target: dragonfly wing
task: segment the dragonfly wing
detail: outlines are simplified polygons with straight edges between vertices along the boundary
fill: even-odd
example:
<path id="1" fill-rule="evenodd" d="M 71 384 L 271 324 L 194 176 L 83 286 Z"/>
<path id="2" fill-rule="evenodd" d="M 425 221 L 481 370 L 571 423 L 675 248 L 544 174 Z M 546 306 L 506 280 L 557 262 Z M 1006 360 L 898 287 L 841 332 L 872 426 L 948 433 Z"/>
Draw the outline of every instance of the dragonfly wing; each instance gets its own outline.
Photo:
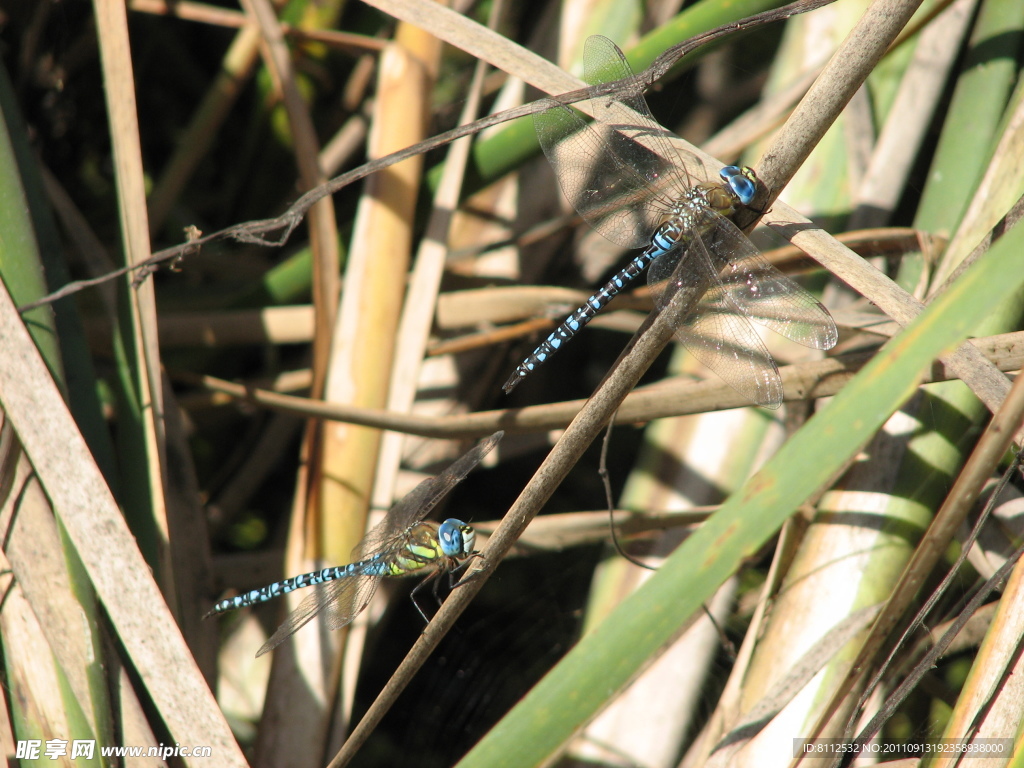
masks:
<path id="1" fill-rule="evenodd" d="M 563 193 L 580 215 L 602 235 L 618 245 L 629 248 L 643 247 L 656 227 L 656 216 L 649 211 L 650 193 L 646 179 L 620 158 L 610 137 L 614 132 L 601 132 L 583 120 L 579 113 L 555 101 L 551 107 L 533 117 L 538 140 L 555 173 Z"/>
<path id="2" fill-rule="evenodd" d="M 426 517 L 438 503 L 442 499 L 478 465 L 481 460 L 499 443 L 505 433 L 499 431 L 477 444 L 435 477 L 424 480 L 390 509 L 383 520 L 368 533 L 353 552 L 353 561 L 365 560 L 393 547 L 396 538 L 400 538 L 410 526 Z"/>
<path id="3" fill-rule="evenodd" d="M 698 310 L 690 315 L 677 331 L 677 337 L 697 359 L 710 368 L 728 384 L 747 399 L 759 405 L 774 409 L 781 405 L 784 393 L 777 365 L 762 341 L 745 316 L 738 312 L 729 297 L 716 286 L 705 295 Z"/>
<path id="4" fill-rule="evenodd" d="M 636 248 L 645 246 L 678 195 L 690 185 L 683 168 L 673 161 L 680 155 L 667 138 L 670 134 L 652 116 L 641 89 L 635 80 L 615 95 L 596 96 L 585 102 L 596 122 L 590 125 L 575 111 L 554 101 L 548 110 L 533 117 L 539 141 L 555 172 L 563 192 L 583 218 L 608 239 L 625 247 Z M 588 83 L 596 86 L 635 77 L 621 50 L 606 37 L 595 35 L 587 39 L 584 54 L 585 75 Z"/>
<path id="5" fill-rule="evenodd" d="M 768 408 L 777 408 L 783 400 L 783 388 L 776 364 L 762 341 L 719 278 L 701 238 L 695 238 L 688 247 L 680 246 L 658 257 L 649 268 L 649 280 L 662 310 L 681 311 L 676 328 L 676 336 L 694 356 L 748 400 Z"/>
<path id="6" fill-rule="evenodd" d="M 335 599 L 329 601 L 324 610 L 328 629 L 337 630 L 351 623 L 368 605 L 374 594 L 382 578 L 378 575 L 363 574 L 359 576 L 349 577 L 342 581 L 351 581 L 353 585 L 339 589 L 339 596 Z"/>
<path id="7" fill-rule="evenodd" d="M 380 577 L 363 574 L 356 576 L 349 576 L 319 585 L 301 601 L 299 605 L 285 620 L 257 653 L 257 657 L 274 649 L 313 619 L 322 613 L 326 616 L 328 627 L 333 630 L 349 624 L 365 607 L 377 586 Z"/>
<path id="8" fill-rule="evenodd" d="M 620 160 L 644 180 L 649 189 L 648 195 L 654 192 L 674 198 L 692 185 L 683 167 L 675 162 L 682 154 L 670 140 L 672 134 L 653 117 L 640 86 L 624 54 L 614 42 L 602 35 L 591 35 L 586 42 L 584 52 L 585 77 L 589 84 L 597 86 L 618 81 L 627 81 L 615 94 L 592 99 L 588 101 L 595 118 L 607 128 L 604 137 Z M 658 213 L 664 213 L 665 208 L 658 206 Z"/>
<path id="9" fill-rule="evenodd" d="M 728 219 L 711 209 L 704 209 L 696 230 L 705 233 L 702 239 L 723 287 L 737 308 L 751 320 L 804 346 L 822 350 L 831 349 L 837 343 L 838 333 L 833 317 L 815 297 L 768 262 L 746 236 Z"/>

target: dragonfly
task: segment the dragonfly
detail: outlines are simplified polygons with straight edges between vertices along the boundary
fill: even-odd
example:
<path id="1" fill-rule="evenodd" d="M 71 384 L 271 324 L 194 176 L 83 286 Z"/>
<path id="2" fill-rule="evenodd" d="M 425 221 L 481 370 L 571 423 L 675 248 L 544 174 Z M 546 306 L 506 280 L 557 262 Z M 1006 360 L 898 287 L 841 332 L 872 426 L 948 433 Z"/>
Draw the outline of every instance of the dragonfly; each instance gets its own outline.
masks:
<path id="1" fill-rule="evenodd" d="M 478 465 L 502 438 L 504 433 L 499 431 L 479 443 L 436 476 L 423 481 L 392 508 L 381 522 L 372 529 L 352 551 L 353 563 L 302 574 L 218 602 L 203 618 L 262 603 L 301 588 L 315 587 L 259 650 L 257 657 L 271 651 L 320 614 L 325 614 L 327 626 L 333 630 L 346 626 L 366 608 L 382 578 L 412 576 L 427 571 L 427 577 L 412 590 L 413 603 L 425 621 L 430 621 L 414 597 L 423 586 L 445 573 L 452 577 L 480 553 L 474 552 L 475 532 L 469 524 L 452 517 L 439 523 L 423 520 L 439 502 Z"/>
<path id="2" fill-rule="evenodd" d="M 581 330 L 608 302 L 646 269 L 658 309 L 663 312 L 670 304 L 690 309 L 676 314 L 674 331 L 677 339 L 700 361 L 751 402 L 773 409 L 780 406 L 784 395 L 778 367 L 751 323 L 757 323 L 805 346 L 823 351 L 834 347 L 839 335 L 831 315 L 812 295 L 772 266 L 728 217 L 753 203 L 759 180 L 750 167 L 728 166 L 720 170 L 720 181 L 693 184 L 682 153 L 671 144 L 667 131 L 653 118 L 640 87 L 621 50 L 610 40 L 597 34 L 587 39 L 584 51 L 585 78 L 592 87 L 632 77 L 631 85 L 613 95 L 596 94 L 587 101 L 595 122 L 589 123 L 576 111 L 550 99 L 551 106 L 534 116 L 535 132 L 563 192 L 580 215 L 603 236 L 622 247 L 644 249 L 560 325 L 516 369 L 502 387 L 507 394 Z M 690 163 L 702 168 L 700 160 L 691 156 Z"/>

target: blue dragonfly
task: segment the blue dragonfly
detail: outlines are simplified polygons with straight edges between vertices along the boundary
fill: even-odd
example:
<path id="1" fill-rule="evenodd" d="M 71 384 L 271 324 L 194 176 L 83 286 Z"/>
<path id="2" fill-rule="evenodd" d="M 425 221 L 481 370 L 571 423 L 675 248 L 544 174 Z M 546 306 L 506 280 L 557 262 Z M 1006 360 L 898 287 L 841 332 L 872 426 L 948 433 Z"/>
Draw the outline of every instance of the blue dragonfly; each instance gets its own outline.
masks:
<path id="1" fill-rule="evenodd" d="M 826 351 L 834 346 L 839 335 L 831 315 L 813 296 L 766 261 L 749 239 L 727 217 L 753 202 L 758 182 L 751 168 L 729 166 L 720 170 L 720 182 L 692 184 L 683 156 L 667 138 L 667 131 L 654 120 L 637 81 L 616 95 L 596 95 L 586 102 L 595 119 L 588 124 L 577 111 L 556 103 L 534 116 L 536 134 L 564 193 L 581 216 L 602 235 L 620 246 L 645 249 L 560 325 L 517 368 L 503 386 L 506 394 L 562 347 L 645 268 L 660 311 L 671 303 L 691 309 L 676 320 L 675 336 L 699 360 L 752 403 L 777 409 L 784 397 L 777 366 L 750 320 L 805 346 Z M 621 50 L 610 39 L 595 35 L 587 39 L 584 52 L 585 79 L 593 87 L 634 76 Z"/>
<path id="2" fill-rule="evenodd" d="M 412 591 L 413 603 L 426 622 L 427 618 L 414 596 L 424 585 L 445 573 L 454 575 L 474 557 L 475 530 L 465 522 L 450 517 L 440 524 L 422 519 L 500 442 L 504 433 L 499 431 L 482 441 L 435 477 L 423 481 L 392 508 L 381 522 L 373 528 L 353 550 L 353 562 L 347 565 L 323 569 L 294 577 L 218 602 L 203 618 L 262 603 L 298 589 L 311 586 L 316 587 L 287 618 L 257 653 L 258 657 L 274 649 L 315 617 L 323 613 L 328 627 L 333 630 L 346 626 L 368 606 L 381 578 L 418 575 L 427 570 L 428 574 Z"/>

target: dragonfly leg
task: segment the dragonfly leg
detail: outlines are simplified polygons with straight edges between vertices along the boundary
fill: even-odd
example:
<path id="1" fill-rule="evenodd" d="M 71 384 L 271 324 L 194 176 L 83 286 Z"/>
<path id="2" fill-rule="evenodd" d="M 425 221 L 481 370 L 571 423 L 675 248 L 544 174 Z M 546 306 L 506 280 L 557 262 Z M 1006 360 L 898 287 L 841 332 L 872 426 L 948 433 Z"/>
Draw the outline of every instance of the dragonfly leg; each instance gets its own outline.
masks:
<path id="1" fill-rule="evenodd" d="M 456 581 L 455 577 L 458 573 L 465 570 L 475 558 L 483 559 L 483 554 L 473 550 L 464 561 L 454 568 L 449 571 L 449 583 L 451 589 L 464 585 L 475 579 L 480 571 L 471 572 Z"/>
<path id="2" fill-rule="evenodd" d="M 410 597 L 415 607 L 425 622 L 429 623 L 430 620 L 424 611 L 416 597 L 417 593 L 430 582 L 432 584 L 433 592 L 439 607 L 441 603 L 437 590 L 439 585 L 438 577 L 442 571 L 435 570 L 419 582 L 410 592 Z"/>
<path id="3" fill-rule="evenodd" d="M 428 583 L 432 583 L 432 592 L 439 607 L 443 602 L 439 593 L 440 583 L 439 575 L 446 571 L 449 577 L 449 590 L 467 583 L 475 576 L 472 574 L 456 582 L 456 575 L 467 567 L 474 558 L 483 558 L 481 553 L 473 551 L 462 562 L 443 569 L 435 570 L 421 581 L 411 590 L 410 597 L 414 605 L 424 620 L 429 623 L 429 619 L 416 598 L 416 594 Z"/>

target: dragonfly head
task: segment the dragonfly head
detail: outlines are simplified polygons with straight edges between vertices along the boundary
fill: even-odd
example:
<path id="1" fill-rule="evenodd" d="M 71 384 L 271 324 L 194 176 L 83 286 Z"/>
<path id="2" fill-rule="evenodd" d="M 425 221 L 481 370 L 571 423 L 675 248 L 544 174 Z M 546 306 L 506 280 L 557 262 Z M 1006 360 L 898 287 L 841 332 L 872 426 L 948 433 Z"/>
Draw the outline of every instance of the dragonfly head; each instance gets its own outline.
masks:
<path id="1" fill-rule="evenodd" d="M 448 557 L 463 559 L 469 556 L 473 551 L 473 546 L 475 542 L 475 530 L 465 522 L 455 519 L 447 519 L 438 526 L 438 536 L 442 551 Z"/>
<path id="2" fill-rule="evenodd" d="M 755 197 L 757 190 L 757 178 L 752 169 L 746 166 L 728 166 L 721 169 L 720 176 L 739 201 L 745 206 L 749 206 Z"/>

